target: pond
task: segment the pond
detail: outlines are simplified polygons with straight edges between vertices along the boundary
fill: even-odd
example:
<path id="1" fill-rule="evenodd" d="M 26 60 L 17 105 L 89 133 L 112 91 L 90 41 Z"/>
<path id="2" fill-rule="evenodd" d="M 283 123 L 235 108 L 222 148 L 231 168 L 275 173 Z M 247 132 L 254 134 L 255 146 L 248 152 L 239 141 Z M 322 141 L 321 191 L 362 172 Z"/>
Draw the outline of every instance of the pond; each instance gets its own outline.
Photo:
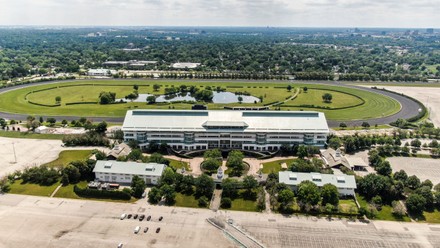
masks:
<path id="1" fill-rule="evenodd" d="M 235 95 L 234 93 L 230 92 L 219 92 L 213 91 L 213 103 L 219 103 L 223 104 L 232 103 L 239 103 L 238 99 L 239 95 Z M 188 101 L 196 101 L 195 98 L 190 95 L 190 92 L 185 95 L 178 94 L 176 95 L 161 95 L 156 98 L 156 102 L 165 102 Z M 249 103 L 260 102 L 259 98 L 253 96 L 249 96 L 241 95 L 242 99 L 243 99 L 242 103 Z M 139 94 L 138 98 L 132 101 L 135 102 L 147 102 L 147 97 L 153 94 Z M 116 99 L 117 102 L 121 99 Z M 124 99 L 123 100 L 130 101 Z"/>

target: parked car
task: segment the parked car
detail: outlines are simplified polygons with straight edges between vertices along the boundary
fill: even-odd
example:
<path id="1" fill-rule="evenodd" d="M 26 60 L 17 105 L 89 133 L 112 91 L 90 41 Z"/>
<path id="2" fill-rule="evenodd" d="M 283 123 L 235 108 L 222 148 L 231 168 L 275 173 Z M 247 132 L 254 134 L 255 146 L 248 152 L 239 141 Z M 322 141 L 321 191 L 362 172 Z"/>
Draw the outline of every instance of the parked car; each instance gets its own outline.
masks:
<path id="1" fill-rule="evenodd" d="M 162 221 L 163 217 L 161 215 L 159 218 L 159 221 Z"/>
<path id="2" fill-rule="evenodd" d="M 128 214 L 127 219 L 130 219 L 132 216 L 132 214 Z"/>
<path id="3" fill-rule="evenodd" d="M 123 243 L 119 243 L 117 247 L 120 248 L 122 248 L 123 247 Z"/>
<path id="4" fill-rule="evenodd" d="M 123 213 L 120 217 L 121 220 L 125 219 L 127 216 L 127 214 Z"/>
<path id="5" fill-rule="evenodd" d="M 147 218 L 147 221 L 150 221 L 151 220 L 151 216 L 150 214 Z"/>
<path id="6" fill-rule="evenodd" d="M 135 234 L 139 233 L 140 229 L 141 229 L 140 226 L 136 226 L 135 230 L 134 228 L 134 232 Z"/>
<path id="7" fill-rule="evenodd" d="M 150 228 L 146 227 L 144 229 L 144 233 L 147 233 L 149 229 Z"/>
<path id="8" fill-rule="evenodd" d="M 138 214 L 136 214 L 132 217 L 135 219 L 139 218 L 138 217 Z"/>
<path id="9" fill-rule="evenodd" d="M 141 221 L 145 218 L 145 214 L 144 216 L 143 214 L 139 216 L 139 221 Z"/>
<path id="10" fill-rule="evenodd" d="M 159 233 L 160 232 L 160 228 L 159 226 L 156 230 L 156 233 Z"/>

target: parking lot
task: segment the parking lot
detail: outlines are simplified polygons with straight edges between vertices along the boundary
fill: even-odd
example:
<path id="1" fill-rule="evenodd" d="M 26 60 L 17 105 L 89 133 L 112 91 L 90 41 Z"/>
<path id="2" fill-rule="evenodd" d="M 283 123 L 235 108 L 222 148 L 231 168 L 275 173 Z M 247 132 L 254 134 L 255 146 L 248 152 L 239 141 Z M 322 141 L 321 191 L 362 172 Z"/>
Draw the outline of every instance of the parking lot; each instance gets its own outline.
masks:
<path id="1" fill-rule="evenodd" d="M 415 175 L 422 181 L 427 179 L 431 180 L 434 185 L 440 183 L 440 170 L 439 163 L 440 165 L 440 160 L 436 159 L 423 158 L 401 157 L 391 157 L 386 159 L 390 162 L 394 173 L 395 172 L 400 170 L 404 170 L 408 175 L 408 176 Z"/>
<path id="2" fill-rule="evenodd" d="M 331 221 L 302 216 L 298 217 L 287 217 L 277 214 L 273 214 L 227 211 L 216 211 L 148 205 L 145 199 L 133 204 L 61 199 L 7 194 L 0 197 L 0 248 L 19 247 L 116 247 L 120 242 L 126 247 L 239 247 L 230 237 L 208 223 L 206 219 L 211 217 L 225 220 L 232 219 L 236 225 L 259 241 L 267 247 L 440 247 L 440 241 L 438 237 L 440 226 L 415 223 L 381 222 L 366 224 L 357 222 L 353 223 L 342 220 Z M 151 221 L 130 218 L 121 220 L 121 213 L 152 215 Z M 133 229 L 140 225 L 140 232 L 136 235 Z M 150 229 L 146 233 L 142 232 L 146 226 Z M 162 229 L 156 234 L 157 227 Z M 159 216 L 163 216 L 163 220 L 159 221 Z"/>

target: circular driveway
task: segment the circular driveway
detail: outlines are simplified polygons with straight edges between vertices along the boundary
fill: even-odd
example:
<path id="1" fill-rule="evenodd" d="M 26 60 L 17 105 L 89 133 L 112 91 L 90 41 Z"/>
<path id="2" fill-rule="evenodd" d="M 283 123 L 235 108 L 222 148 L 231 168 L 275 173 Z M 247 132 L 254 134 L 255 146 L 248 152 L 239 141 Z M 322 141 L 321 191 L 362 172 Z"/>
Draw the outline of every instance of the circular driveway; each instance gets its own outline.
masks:
<path id="1" fill-rule="evenodd" d="M 335 82 L 320 81 L 318 82 L 311 82 L 301 81 L 301 83 L 314 84 L 321 84 L 339 86 L 358 89 L 383 95 L 393 98 L 400 103 L 401 107 L 400 111 L 392 115 L 378 118 L 359 120 L 344 121 L 332 120 L 328 120 L 328 125 L 331 127 L 338 127 L 341 122 L 343 122 L 349 126 L 361 126 L 362 122 L 367 122 L 371 125 L 375 125 L 388 124 L 400 118 L 407 119 L 417 116 L 419 113 L 419 109 L 423 107 L 421 104 L 409 98 L 397 93 L 364 87 L 344 84 Z M 64 119 L 69 121 L 78 119 L 81 117 L 85 117 L 93 121 L 98 122 L 104 121 L 114 123 L 122 123 L 125 117 L 100 117 L 78 116 L 42 116 L 45 117 L 53 117 L 58 120 L 62 120 Z M 0 89 L 0 94 L 10 91 L 23 88 L 39 85 L 52 84 L 62 82 L 82 81 L 80 80 L 68 80 L 64 81 L 56 81 L 32 83 L 33 84 L 18 85 Z M 14 113 L 0 112 L 0 118 L 20 120 L 25 120 L 28 115 L 26 114 L 18 114 Z M 128 80 L 132 81 L 140 79 L 112 79 L 114 80 Z M 262 83 L 271 83 L 272 81 L 259 81 Z M 94 80 L 101 80 L 99 79 L 87 79 L 87 81 Z M 279 83 L 281 81 L 273 81 Z M 112 80 L 110 79 L 103 79 L 106 80 Z M 202 81 L 208 81 L 207 79 Z"/>

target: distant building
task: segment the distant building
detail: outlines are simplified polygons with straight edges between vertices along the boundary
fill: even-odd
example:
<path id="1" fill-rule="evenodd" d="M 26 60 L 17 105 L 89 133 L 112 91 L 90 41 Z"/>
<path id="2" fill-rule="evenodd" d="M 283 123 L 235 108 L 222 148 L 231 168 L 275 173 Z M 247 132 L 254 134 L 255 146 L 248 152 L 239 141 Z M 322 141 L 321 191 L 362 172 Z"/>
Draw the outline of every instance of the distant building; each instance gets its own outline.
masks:
<path id="1" fill-rule="evenodd" d="M 131 60 L 129 61 L 107 61 L 103 63 L 103 66 L 109 66 L 107 67 L 118 66 L 123 66 L 140 67 L 145 66 L 151 64 L 155 64 L 158 62 L 156 61 L 143 61 Z"/>
<path id="2" fill-rule="evenodd" d="M 346 167 L 346 168 L 351 170 L 352 168 L 347 159 L 342 154 L 340 149 L 335 150 L 331 148 L 328 148 L 328 149 L 322 152 L 321 153 L 321 157 L 324 161 L 325 165 L 331 168 L 336 168 L 340 169 L 342 167 Z"/>
<path id="3" fill-rule="evenodd" d="M 176 63 L 172 64 L 172 67 L 176 69 L 192 69 L 196 68 L 202 64 L 200 63 L 193 63 L 186 62 L 182 63 Z"/>
<path id="4" fill-rule="evenodd" d="M 308 111 L 250 111 L 204 110 L 191 111 L 187 110 L 129 110 L 126 114 L 122 129 L 124 133 L 124 141 L 137 140 L 141 148 L 148 146 L 149 142 L 165 143 L 177 150 L 201 150 L 217 148 L 224 149 L 238 149 L 256 151 L 277 151 L 283 144 L 292 145 L 304 144 L 321 147 L 325 145 L 329 130 L 324 113 Z"/>
<path id="5" fill-rule="evenodd" d="M 114 146 L 114 147 L 107 155 L 107 159 L 110 160 L 116 160 L 120 157 L 122 156 L 126 156 L 130 153 L 132 149 L 126 144 L 125 143 L 121 143 Z"/>
<path id="6" fill-rule="evenodd" d="M 126 184 L 131 184 L 133 176 L 137 175 L 144 180 L 148 184 L 157 185 L 160 178 L 166 167 L 164 164 L 150 163 L 123 162 L 115 161 L 106 161 L 98 160 L 93 171 L 97 180 L 104 182 Z"/>
<path id="7" fill-rule="evenodd" d="M 427 28 L 426 31 L 428 34 L 433 34 L 434 33 L 434 29 L 432 28 Z"/>
<path id="8" fill-rule="evenodd" d="M 324 185 L 329 183 L 336 186 L 340 195 L 347 195 L 354 196 L 355 194 L 354 190 L 357 188 L 355 178 L 353 175 L 337 175 L 331 174 L 309 173 L 305 173 L 286 171 L 279 171 L 279 183 L 284 183 L 292 188 L 292 190 L 297 191 L 297 188 L 300 183 L 307 180 L 315 183 L 318 187 L 322 187 Z"/>
<path id="9" fill-rule="evenodd" d="M 103 69 L 89 69 L 88 72 L 88 76 L 111 76 L 111 75 L 116 73 L 117 72 L 113 70 Z"/>

